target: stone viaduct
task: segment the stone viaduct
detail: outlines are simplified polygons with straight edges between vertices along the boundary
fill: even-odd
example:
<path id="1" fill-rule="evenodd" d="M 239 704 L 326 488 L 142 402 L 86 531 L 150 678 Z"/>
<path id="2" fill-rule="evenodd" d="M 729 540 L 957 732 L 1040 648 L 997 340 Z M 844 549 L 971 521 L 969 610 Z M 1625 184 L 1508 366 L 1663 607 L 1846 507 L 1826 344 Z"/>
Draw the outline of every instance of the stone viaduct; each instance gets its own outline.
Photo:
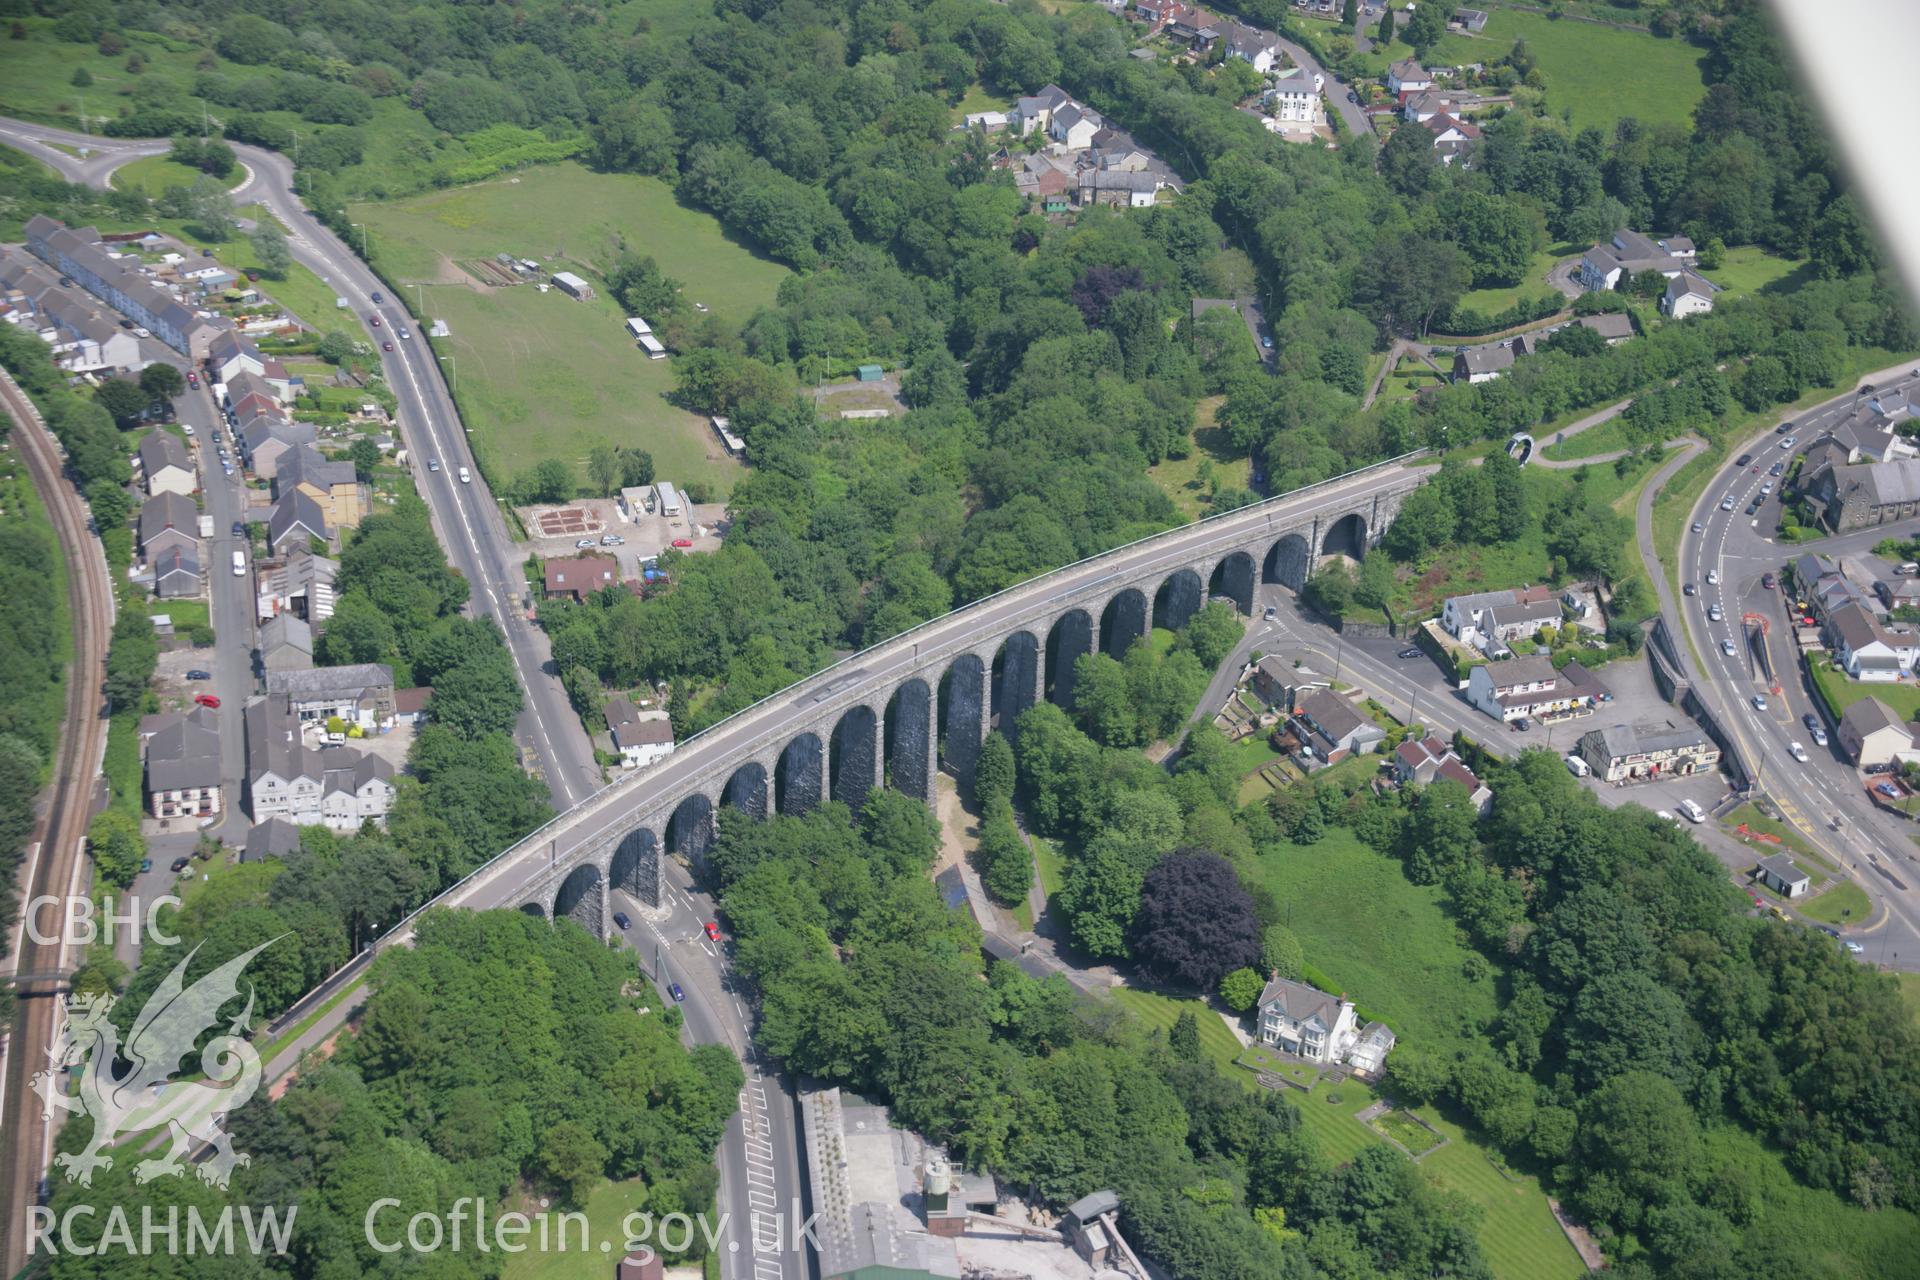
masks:
<path id="1" fill-rule="evenodd" d="M 862 651 L 687 740 L 667 759 L 616 782 L 535 833 L 441 896 L 437 905 L 516 907 L 551 918 L 565 915 L 600 937 L 608 935 L 610 886 L 658 906 L 663 853 L 699 858 L 712 840 L 717 810 L 729 805 L 755 816 L 802 814 L 830 799 L 856 806 L 875 785 L 898 789 L 931 802 L 939 766 L 968 779 L 986 735 L 997 725 L 1010 733 L 1018 714 L 1042 699 L 1071 704 L 1074 659 L 1094 649 L 1117 656 L 1152 626 L 1179 627 L 1210 598 L 1230 599 L 1244 614 L 1254 611 L 1257 583 L 1281 583 L 1298 590 L 1314 567 L 1329 555 L 1359 555 L 1376 540 L 1431 470 L 1408 466 L 1413 455 L 1145 539 L 1008 589 Z"/>

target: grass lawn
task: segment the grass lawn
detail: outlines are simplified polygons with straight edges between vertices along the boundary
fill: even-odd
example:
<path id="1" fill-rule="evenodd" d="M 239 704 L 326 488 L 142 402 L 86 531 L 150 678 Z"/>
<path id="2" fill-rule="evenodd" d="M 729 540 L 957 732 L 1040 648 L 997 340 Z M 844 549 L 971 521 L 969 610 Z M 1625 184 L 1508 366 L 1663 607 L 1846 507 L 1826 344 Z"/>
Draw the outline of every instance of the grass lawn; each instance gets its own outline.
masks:
<path id="1" fill-rule="evenodd" d="M 1573 130 L 1594 126 L 1610 132 L 1616 120 L 1631 115 L 1645 124 L 1688 125 L 1695 105 L 1706 93 L 1701 68 L 1706 52 L 1686 42 L 1616 28 L 1557 20 L 1546 15 L 1495 7 L 1482 34 L 1449 33 L 1431 52 L 1424 63 L 1432 67 L 1498 60 L 1510 50 L 1516 39 L 1525 39 L 1546 82 L 1548 113 L 1556 117 L 1570 111 Z M 1410 56 L 1396 39 L 1391 57 Z"/>
<path id="2" fill-rule="evenodd" d="M 1570 437 L 1564 442 L 1545 445 L 1541 450 L 1541 457 L 1555 461 L 1574 461 L 1636 447 L 1644 442 L 1629 436 L 1624 417 L 1620 416 Z M 1554 433 L 1551 429 L 1536 432 L 1536 440 L 1551 439 Z"/>
<path id="3" fill-rule="evenodd" d="M 665 183 L 637 175 L 596 175 L 570 163 L 390 204 L 355 204 L 351 216 L 369 226 L 375 263 L 414 300 L 413 284 L 426 282 L 424 312 L 447 322 L 453 336 L 435 342 L 436 351 L 451 358 L 456 392 L 482 462 L 499 478 L 553 456 L 580 466 L 591 448 L 604 442 L 652 451 L 660 476 L 677 481 L 708 480 L 724 497 L 739 466 L 724 456 L 703 419 L 668 404 L 673 361 L 648 361 L 623 332 L 619 304 L 604 294 L 586 303 L 526 286 L 495 288 L 472 285 L 452 264 L 505 251 L 547 262 L 561 256 L 588 274 L 611 267 L 618 237 L 683 281 L 685 298 L 737 323 L 771 300 L 787 269 L 755 256 L 728 238 L 710 216 L 678 205 Z"/>
<path id="4" fill-rule="evenodd" d="M 1245 489 L 1249 484 L 1251 464 L 1247 455 L 1236 455 L 1223 431 L 1213 425 L 1215 414 L 1225 397 L 1210 397 L 1200 401 L 1196 415 L 1197 423 L 1189 456 L 1182 459 L 1167 459 L 1149 469 L 1148 474 L 1170 497 L 1181 513 L 1191 519 L 1201 519 L 1212 511 L 1206 497 L 1211 482 L 1203 482 L 1200 475 L 1203 464 L 1211 463 L 1211 477 L 1222 488 Z"/>
<path id="5" fill-rule="evenodd" d="M 950 110 L 954 124 L 960 124 L 968 114 L 995 111 L 1008 111 L 1013 101 L 989 91 L 977 82 L 968 88 L 959 102 Z"/>
<path id="6" fill-rule="evenodd" d="M 1757 246 L 1741 246 L 1727 250 L 1722 267 L 1701 273 L 1728 291 L 1730 297 L 1751 293 L 1788 291 L 1802 283 L 1807 275 L 1805 262 L 1776 256 Z"/>
<path id="7" fill-rule="evenodd" d="M 1837 719 L 1849 706 L 1866 698 L 1876 698 L 1904 720 L 1910 720 L 1920 713 L 1920 685 L 1904 682 L 1872 683 L 1853 680 L 1828 660 L 1815 657 L 1809 662 L 1815 684 Z"/>
<path id="8" fill-rule="evenodd" d="M 1064 885 L 1065 869 L 1065 860 L 1056 844 L 1047 838 L 1032 834 L 1029 838 L 1043 893 L 1050 897 Z"/>
<path id="9" fill-rule="evenodd" d="M 114 187 L 122 190 L 137 189 L 157 200 L 169 186 L 191 187 L 201 178 L 207 176 L 202 171 L 176 162 L 164 155 L 138 158 L 113 171 L 110 180 Z M 245 173 L 237 167 L 224 182 L 229 187 L 245 179 Z"/>
<path id="10" fill-rule="evenodd" d="M 1523 298 L 1555 296 L 1556 292 L 1546 282 L 1545 277 L 1554 264 L 1561 259 L 1581 253 L 1588 246 L 1572 244 L 1564 244 L 1545 248 L 1534 254 L 1520 282 L 1510 286 L 1496 286 L 1468 291 L 1459 298 L 1457 306 L 1463 309 L 1472 309 L 1493 316 L 1507 309 Z"/>
<path id="11" fill-rule="evenodd" d="M 1865 919 L 1870 912 L 1870 903 L 1863 889 L 1853 881 L 1847 880 L 1839 883 L 1830 889 L 1799 905 L 1799 913 L 1810 919 L 1838 925 L 1855 923 Z"/>
<path id="12" fill-rule="evenodd" d="M 170 617 L 177 636 L 184 636 L 191 627 L 198 625 L 210 625 L 210 612 L 208 603 L 203 600 L 179 599 L 156 599 L 147 602 L 148 616 L 163 615 Z"/>
<path id="13" fill-rule="evenodd" d="M 1794 828 L 1768 816 L 1751 803 L 1739 805 L 1720 823 L 1728 833 L 1738 839 L 1738 827 L 1744 824 L 1752 833 L 1777 837 L 1780 844 L 1756 839 L 1748 841 L 1757 859 L 1784 849 L 1797 867 L 1812 878 L 1815 888 L 1837 875 L 1837 869 L 1823 856 L 1814 851 Z M 1755 881 L 1762 893 L 1771 893 Z"/>
<path id="14" fill-rule="evenodd" d="M 580 1247 L 577 1227 L 569 1227 L 565 1250 L 561 1246 L 559 1224 L 553 1226 L 552 1252 L 540 1252 L 537 1233 L 529 1236 L 527 1251 L 509 1256 L 501 1272 L 503 1280 L 583 1280 L 608 1274 L 609 1266 L 598 1249 L 601 1242 L 610 1242 L 615 1257 L 622 1256 L 626 1239 L 623 1219 L 646 1205 L 650 1194 L 643 1179 L 638 1177 L 626 1181 L 602 1183 L 589 1194 L 585 1210 L 588 1225 L 585 1252 Z M 512 1206 L 530 1213 L 537 1209 L 535 1203 Z"/>
<path id="15" fill-rule="evenodd" d="M 1439 1145 L 1443 1139 L 1435 1131 L 1418 1122 L 1411 1113 L 1403 1109 L 1395 1109 L 1375 1117 L 1372 1124 L 1390 1137 L 1414 1156 L 1422 1155 Z"/>
<path id="16" fill-rule="evenodd" d="M 1325 838 L 1308 847 L 1283 843 L 1261 858 L 1256 872 L 1280 903 L 1288 926 L 1299 936 L 1307 961 L 1341 986 L 1355 1003 L 1391 1025 L 1401 1040 L 1443 1057 L 1478 1040 L 1475 1029 L 1496 1012 L 1496 995 L 1491 981 L 1469 981 L 1462 970 L 1472 952 L 1457 940 L 1455 926 L 1442 909 L 1440 889 L 1412 884 L 1396 860 L 1374 852 L 1345 828 L 1330 828 Z"/>
<path id="17" fill-rule="evenodd" d="M 1234 1061 L 1242 1051 L 1241 1044 L 1214 1009 L 1198 999 L 1182 999 L 1126 987 L 1117 987 L 1112 993 L 1117 1003 L 1149 1025 L 1169 1032 L 1181 1013 L 1191 1011 L 1196 1019 L 1202 1051 L 1229 1077 L 1245 1075 L 1245 1071 L 1234 1066 Z"/>
<path id="18" fill-rule="evenodd" d="M 102 767 L 110 790 L 110 806 L 138 818 L 142 812 L 140 744 L 138 729 L 141 711 L 137 708 L 116 710 L 111 719 Z"/>

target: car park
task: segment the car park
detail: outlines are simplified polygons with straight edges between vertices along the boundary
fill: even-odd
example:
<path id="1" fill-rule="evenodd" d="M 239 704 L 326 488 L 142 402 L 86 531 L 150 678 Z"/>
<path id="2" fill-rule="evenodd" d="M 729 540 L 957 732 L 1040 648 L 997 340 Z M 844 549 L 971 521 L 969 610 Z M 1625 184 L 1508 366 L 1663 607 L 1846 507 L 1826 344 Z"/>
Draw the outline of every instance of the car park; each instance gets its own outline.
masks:
<path id="1" fill-rule="evenodd" d="M 612 916 L 612 920 L 616 927 L 623 932 L 627 931 L 631 926 L 631 922 L 624 912 L 615 911 Z"/>
<path id="2" fill-rule="evenodd" d="M 1754 710 L 1761 712 L 1766 712 L 1769 708 L 1769 704 L 1767 699 L 1764 695 L 1756 694 L 1750 698 L 1750 702 Z"/>
<path id="3" fill-rule="evenodd" d="M 1809 755 L 1805 746 L 1797 741 L 1789 744 L 1789 752 L 1795 760 L 1804 763 L 1808 761 Z"/>

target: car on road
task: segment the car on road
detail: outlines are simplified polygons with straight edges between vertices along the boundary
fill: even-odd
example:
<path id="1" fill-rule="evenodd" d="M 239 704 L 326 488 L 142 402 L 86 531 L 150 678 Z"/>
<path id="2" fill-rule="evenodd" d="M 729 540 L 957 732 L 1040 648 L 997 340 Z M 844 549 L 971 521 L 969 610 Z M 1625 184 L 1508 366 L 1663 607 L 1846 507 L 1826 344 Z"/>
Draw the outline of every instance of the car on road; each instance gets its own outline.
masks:
<path id="1" fill-rule="evenodd" d="M 1720 505 L 1720 509 L 1724 511 L 1732 511 L 1737 503 L 1736 497 L 1732 494 L 1728 494 L 1722 498 Z"/>
<path id="2" fill-rule="evenodd" d="M 1422 651 L 1418 647 L 1401 650 L 1397 655 L 1399 659 L 1406 660 L 1416 659 L 1422 656 Z"/>
<path id="3" fill-rule="evenodd" d="M 458 469 L 458 479 L 463 484 L 470 484 L 471 480 L 471 476 L 467 467 L 463 466 Z"/>
<path id="4" fill-rule="evenodd" d="M 1796 443 L 1795 436 L 1788 436 L 1780 441 L 1779 447 L 1783 450 L 1791 450 Z"/>
<path id="5" fill-rule="evenodd" d="M 1724 639 L 1721 643 L 1721 647 L 1724 654 L 1729 657 L 1735 656 L 1736 652 L 1736 647 L 1731 639 Z"/>
<path id="6" fill-rule="evenodd" d="M 1348 101 L 1358 104 L 1359 99 L 1356 91 L 1349 90 L 1347 94 Z"/>
<path id="7" fill-rule="evenodd" d="M 375 328 L 380 328 L 382 325 L 382 319 L 377 315 L 369 315 L 369 321 L 370 325 Z"/>
<path id="8" fill-rule="evenodd" d="M 428 463 L 429 471 L 437 473 L 441 470 L 438 458 L 429 458 Z"/>
<path id="9" fill-rule="evenodd" d="M 377 305 L 384 303 L 383 294 L 379 291 L 375 291 L 371 293 L 371 301 Z"/>
<path id="10" fill-rule="evenodd" d="M 151 857 L 142 859 L 139 869 L 142 874 L 151 871 L 153 863 Z"/>
<path id="11" fill-rule="evenodd" d="M 595 539 L 589 537 L 576 540 L 575 544 L 576 549 L 585 549 L 590 548 L 596 545 Z"/>
<path id="12" fill-rule="evenodd" d="M 234 469 L 230 463 L 223 463 L 222 470 L 225 475 L 230 477 L 234 474 Z"/>
<path id="13" fill-rule="evenodd" d="M 189 681 L 209 681 L 212 677 L 209 671 L 201 669 L 189 669 L 185 674 L 185 678 Z"/>
<path id="14" fill-rule="evenodd" d="M 1719 582 L 1719 577 L 1717 569 L 1708 569 L 1706 576 L 1706 581 L 1708 585 L 1717 585 Z"/>
<path id="15" fill-rule="evenodd" d="M 708 939 L 714 941 L 720 941 L 722 936 L 716 921 L 707 921 L 704 926 L 704 931 Z"/>
<path id="16" fill-rule="evenodd" d="M 174 860 L 170 865 L 170 869 L 173 873 L 178 874 L 187 868 L 191 860 L 189 857 L 183 856 Z"/>
<path id="17" fill-rule="evenodd" d="M 1759 694 L 1755 694 L 1750 698 L 1750 702 L 1754 710 L 1764 713 L 1769 710 L 1769 704 L 1765 695 Z"/>
<path id="18" fill-rule="evenodd" d="M 1774 486 L 1770 480 L 1762 483 L 1759 492 L 1762 497 L 1767 496 L 1771 494 Z"/>
<path id="19" fill-rule="evenodd" d="M 404 341 L 410 339 L 410 332 L 404 328 L 400 328 L 397 335 L 399 339 Z"/>
<path id="20" fill-rule="evenodd" d="M 1784 464 L 1777 462 L 1769 468 L 1768 474 L 1775 477 L 1781 476 L 1784 471 Z"/>
<path id="21" fill-rule="evenodd" d="M 247 536 L 247 528 L 244 521 L 237 520 L 232 522 L 230 529 L 232 536 L 239 537 L 243 537 Z"/>
<path id="22" fill-rule="evenodd" d="M 1724 620 L 1724 612 L 1719 604 L 1715 603 L 1710 605 L 1708 609 L 1708 616 L 1710 621 L 1719 622 Z"/>
<path id="23" fill-rule="evenodd" d="M 190 371 L 186 374 L 188 387 L 198 388 L 199 384 L 197 373 Z"/>
<path id="24" fill-rule="evenodd" d="M 1738 457 L 1735 465 L 1744 467 L 1752 462 L 1752 453 L 1744 453 Z"/>
<path id="25" fill-rule="evenodd" d="M 1698 590 L 1697 585 L 1691 582 L 1689 582 L 1683 585 L 1683 595 L 1691 597 L 1696 595 Z"/>
<path id="26" fill-rule="evenodd" d="M 624 538 L 619 535 L 611 533 L 603 536 L 600 540 L 600 545 L 605 546 L 617 546 L 624 545 Z"/>
<path id="27" fill-rule="evenodd" d="M 1865 949 L 1863 945 L 1854 941 L 1848 940 L 1843 943 L 1849 953 L 1854 954 L 1863 954 Z"/>
<path id="28" fill-rule="evenodd" d="M 1745 514 L 1749 516 L 1755 515 L 1761 505 L 1761 499 L 1757 497 L 1749 503 L 1745 509 Z"/>
<path id="29" fill-rule="evenodd" d="M 694 545 L 691 539 L 682 537 L 674 539 L 671 545 L 676 548 L 690 548 Z"/>
<path id="30" fill-rule="evenodd" d="M 617 928 L 623 932 L 627 931 L 631 926 L 631 922 L 624 912 L 615 911 L 612 916 L 612 919 Z"/>
<path id="31" fill-rule="evenodd" d="M 1805 746 L 1797 741 L 1789 743 L 1789 752 L 1798 762 L 1805 763 L 1809 760 L 1809 755 Z"/>
<path id="32" fill-rule="evenodd" d="M 1694 521 L 1691 526 L 1692 532 L 1697 534 L 1704 532 L 1705 526 L 1703 522 L 1699 521 Z"/>
<path id="33" fill-rule="evenodd" d="M 1776 427 L 1776 434 L 1784 434 L 1794 430 L 1795 424 L 1791 422 L 1785 422 Z"/>
<path id="34" fill-rule="evenodd" d="M 1764 572 L 1761 583 L 1764 589 L 1769 590 L 1773 590 L 1777 588 L 1777 577 L 1772 571 Z"/>
<path id="35" fill-rule="evenodd" d="M 385 341 L 383 344 L 383 351 L 390 353 L 394 351 L 394 346 L 392 341 Z"/>
<path id="36" fill-rule="evenodd" d="M 222 705 L 217 695 L 201 693 L 195 695 L 193 701 L 198 705 L 207 707 L 211 709 L 217 709 Z"/>
<path id="37" fill-rule="evenodd" d="M 685 997 L 682 988 L 677 982 L 669 983 L 668 991 L 671 998 L 677 1003 L 684 1002 Z"/>

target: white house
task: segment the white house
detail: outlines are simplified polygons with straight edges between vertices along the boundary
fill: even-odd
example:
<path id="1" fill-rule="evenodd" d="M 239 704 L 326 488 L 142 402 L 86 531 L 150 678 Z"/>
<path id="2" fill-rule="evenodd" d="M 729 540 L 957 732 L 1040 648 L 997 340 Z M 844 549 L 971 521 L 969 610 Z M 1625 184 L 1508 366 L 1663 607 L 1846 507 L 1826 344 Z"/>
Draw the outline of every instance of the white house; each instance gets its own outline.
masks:
<path id="1" fill-rule="evenodd" d="M 1562 611 L 1552 588 L 1543 584 L 1529 587 L 1468 594 L 1448 598 L 1443 605 L 1439 620 L 1443 629 L 1463 643 L 1483 650 L 1534 635 L 1542 625 L 1557 624 L 1562 620 Z"/>
<path id="2" fill-rule="evenodd" d="M 1712 312 L 1717 286 L 1690 271 L 1683 271 L 1671 277 L 1661 303 L 1662 311 L 1672 319 L 1683 319 L 1692 315 Z"/>
<path id="3" fill-rule="evenodd" d="M 345 747 L 315 749 L 305 745 L 299 720 L 264 699 L 245 708 L 248 792 L 255 822 L 277 817 L 299 825 L 325 825 L 334 830 L 351 831 L 367 819 L 383 819 L 394 798 L 393 766 L 379 756 Z"/>
<path id="4" fill-rule="evenodd" d="M 1577 272 L 1577 280 L 1586 289 L 1615 289 L 1624 273 L 1638 274 L 1656 270 L 1671 280 L 1687 272 L 1695 264 L 1696 254 L 1692 242 L 1683 236 L 1656 241 L 1629 229 L 1621 229 L 1605 244 L 1594 244 L 1583 256 Z"/>
<path id="5" fill-rule="evenodd" d="M 1433 135 L 1433 147 L 1444 166 L 1450 166 L 1463 157 L 1483 135 L 1479 127 L 1457 118 L 1449 113 L 1441 113 L 1426 120 L 1421 124 Z"/>
<path id="6" fill-rule="evenodd" d="M 1311 1063 L 1348 1064 L 1362 1074 L 1376 1074 L 1396 1041 L 1393 1032 L 1378 1022 L 1359 1027 L 1352 1002 L 1323 992 L 1306 984 L 1276 977 L 1269 980 L 1258 1002 L 1260 1041 Z"/>
<path id="7" fill-rule="evenodd" d="M 675 745 L 670 717 L 665 710 L 638 710 L 624 699 L 616 699 L 606 708 L 612 742 L 622 757 L 622 766 L 626 768 L 644 767 L 671 754 Z M 616 713 L 621 715 L 619 722 L 615 723 Z"/>
<path id="8" fill-rule="evenodd" d="M 1280 51 L 1277 41 L 1270 33 L 1236 22 L 1229 21 L 1222 24 L 1226 55 L 1250 63 L 1256 71 L 1265 74 L 1273 69 Z"/>
<path id="9" fill-rule="evenodd" d="M 1784 854 L 1775 854 L 1759 859 L 1756 865 L 1756 875 L 1763 885 L 1790 899 L 1801 897 L 1807 893 L 1811 886 L 1811 878 L 1792 863 L 1791 858 Z"/>
<path id="10" fill-rule="evenodd" d="M 1397 97 L 1403 94 L 1431 89 L 1433 85 L 1432 75 L 1415 59 L 1403 59 L 1390 65 L 1387 80 L 1388 91 Z"/>
<path id="11" fill-rule="evenodd" d="M 191 713 L 176 717 L 147 740 L 145 778 L 148 812 L 157 819 L 213 817 L 220 812 L 222 798 L 220 749 L 215 714 L 205 707 L 196 707 Z"/>
<path id="12" fill-rule="evenodd" d="M 1320 76 L 1308 76 L 1302 68 L 1294 67 L 1276 76 L 1269 98 L 1273 118 L 1283 124 L 1292 123 L 1312 126 L 1324 123 L 1325 118 Z"/>
<path id="13" fill-rule="evenodd" d="M 1047 129 L 1048 136 L 1070 150 L 1082 150 L 1092 146 L 1095 136 L 1104 126 L 1104 121 L 1093 109 L 1072 101 L 1052 110 Z"/>
<path id="14" fill-rule="evenodd" d="M 1492 717 L 1507 723 L 1531 716 L 1555 717 L 1586 714 L 1607 690 L 1577 659 L 1557 671 L 1546 657 L 1513 658 L 1472 668 L 1466 697 L 1470 704 Z"/>
<path id="15" fill-rule="evenodd" d="M 168 431 L 156 427 L 140 440 L 137 453 L 141 466 L 143 483 L 149 496 L 167 493 L 191 495 L 197 487 L 197 477 L 191 457 L 181 440 Z"/>
<path id="16" fill-rule="evenodd" d="M 1052 112 L 1071 103 L 1073 99 L 1058 85 L 1048 84 L 1038 94 L 1018 97 L 1008 122 L 1010 127 L 1021 136 L 1048 130 Z"/>

